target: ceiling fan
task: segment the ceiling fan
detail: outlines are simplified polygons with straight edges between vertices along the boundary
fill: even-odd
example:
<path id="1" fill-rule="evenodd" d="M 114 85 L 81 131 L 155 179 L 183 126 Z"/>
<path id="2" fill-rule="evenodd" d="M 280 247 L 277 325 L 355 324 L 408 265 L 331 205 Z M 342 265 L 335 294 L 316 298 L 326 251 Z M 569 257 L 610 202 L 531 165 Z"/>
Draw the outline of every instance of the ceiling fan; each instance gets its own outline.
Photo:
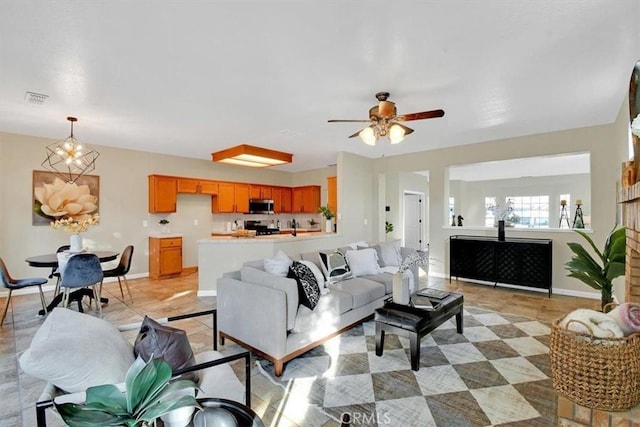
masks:
<path id="1" fill-rule="evenodd" d="M 395 144 L 401 142 L 405 136 L 415 131 L 400 123 L 413 120 L 418 120 L 443 117 L 445 113 L 442 109 L 399 115 L 397 115 L 396 107 L 394 102 L 388 101 L 389 92 L 379 92 L 375 95 L 380 103 L 369 110 L 369 120 L 343 120 L 339 119 L 327 120 L 331 123 L 338 122 L 371 122 L 369 126 L 349 136 L 351 138 L 358 136 L 368 145 L 375 145 L 379 137 L 387 136 L 391 144 Z"/>

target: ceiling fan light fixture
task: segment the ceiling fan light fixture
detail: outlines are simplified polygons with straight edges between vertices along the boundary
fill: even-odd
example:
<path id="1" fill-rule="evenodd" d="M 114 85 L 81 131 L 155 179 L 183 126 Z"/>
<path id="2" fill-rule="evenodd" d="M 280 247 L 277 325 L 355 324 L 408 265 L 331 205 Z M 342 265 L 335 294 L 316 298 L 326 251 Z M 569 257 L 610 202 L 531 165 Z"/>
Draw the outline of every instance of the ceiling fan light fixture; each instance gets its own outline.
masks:
<path id="1" fill-rule="evenodd" d="M 405 135 L 405 131 L 403 127 L 399 125 L 395 124 L 393 124 L 389 129 L 388 133 L 388 137 L 391 144 L 395 144 L 399 143 L 404 140 Z"/>
<path id="2" fill-rule="evenodd" d="M 373 127 L 367 127 L 360 131 L 359 135 L 361 139 L 364 143 L 368 145 L 375 146 L 378 139 L 378 136 Z"/>
<path id="3" fill-rule="evenodd" d="M 266 167 L 291 163 L 293 156 L 292 154 L 264 148 L 243 144 L 224 150 L 212 153 L 212 161 L 214 162 L 251 167 Z"/>

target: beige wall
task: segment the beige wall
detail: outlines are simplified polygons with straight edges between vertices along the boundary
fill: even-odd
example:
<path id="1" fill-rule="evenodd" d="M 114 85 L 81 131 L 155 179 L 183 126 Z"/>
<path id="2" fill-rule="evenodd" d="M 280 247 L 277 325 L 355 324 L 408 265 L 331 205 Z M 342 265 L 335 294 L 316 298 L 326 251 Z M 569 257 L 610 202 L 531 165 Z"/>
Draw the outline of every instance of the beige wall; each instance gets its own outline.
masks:
<path id="1" fill-rule="evenodd" d="M 183 266 L 197 266 L 197 240 L 209 235 L 215 221 L 226 221 L 231 218 L 246 219 L 241 215 L 211 215 L 210 196 L 179 194 L 177 212 L 172 214 L 148 214 L 147 209 L 147 175 L 160 174 L 288 186 L 314 184 L 326 186 L 326 177 L 335 173 L 335 168 L 318 169 L 301 175 L 300 181 L 295 174 L 266 169 L 257 170 L 216 164 L 209 161 L 176 157 L 95 145 L 101 155 L 96 163 L 96 170 L 91 174 L 100 176 L 100 204 L 101 224 L 84 233 L 85 244 L 92 248 L 119 251 L 129 244 L 133 244 L 135 248 L 131 271 L 134 275 L 148 273 L 148 234 L 157 228 L 159 219 L 167 217 L 170 221 L 171 232 L 184 234 Z M 40 165 L 45 156 L 45 145 L 55 141 L 50 139 L 4 133 L 0 133 L 0 254 L 15 277 L 48 275 L 46 269 L 29 267 L 24 261 L 26 257 L 55 251 L 58 246 L 68 243 L 68 234 L 61 230 L 54 230 L 48 226 L 33 226 L 31 221 L 32 191 L 32 170 L 44 170 Z M 148 221 L 149 227 L 143 227 L 143 220 Z"/>

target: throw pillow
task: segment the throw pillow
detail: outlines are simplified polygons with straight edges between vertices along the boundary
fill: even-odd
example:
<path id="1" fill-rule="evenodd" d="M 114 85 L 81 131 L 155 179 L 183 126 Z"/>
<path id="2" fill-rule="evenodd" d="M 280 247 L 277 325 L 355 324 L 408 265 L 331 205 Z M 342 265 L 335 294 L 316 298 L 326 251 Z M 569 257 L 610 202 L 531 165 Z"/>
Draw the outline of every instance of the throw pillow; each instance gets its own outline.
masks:
<path id="1" fill-rule="evenodd" d="M 353 275 L 354 276 L 361 276 L 375 274 L 379 273 L 378 256 L 376 250 L 372 248 L 368 248 L 369 249 L 351 250 L 347 251 L 346 256 L 346 260 Z"/>
<path id="2" fill-rule="evenodd" d="M 342 280 L 352 277 L 352 275 L 343 253 L 336 251 L 331 253 L 323 252 L 319 252 L 319 255 L 323 272 L 327 280 L 331 284 L 336 283 Z"/>
<path id="3" fill-rule="evenodd" d="M 306 265 L 296 261 L 290 266 L 288 277 L 295 279 L 298 285 L 299 299 L 300 304 L 305 306 L 312 310 L 317 306 L 320 296 L 320 289 L 312 270 Z"/>
<path id="4" fill-rule="evenodd" d="M 287 277 L 288 272 L 291 265 L 293 261 L 283 252 L 280 249 L 272 259 L 264 259 L 264 268 L 267 272 L 283 277 Z"/>
<path id="5" fill-rule="evenodd" d="M 195 358 L 187 336 L 185 331 L 165 325 L 159 323 L 147 316 L 145 316 L 134 345 L 134 355 L 142 357 L 146 362 L 151 358 L 162 358 L 170 365 L 173 371 L 189 367 L 195 365 Z M 192 372 L 184 375 L 185 379 L 190 379 L 197 382 L 199 378 L 197 372 Z"/>
<path id="6" fill-rule="evenodd" d="M 379 262 L 381 267 L 396 266 L 400 266 L 402 261 L 401 252 L 401 241 L 398 239 L 387 242 L 383 242 L 379 243 L 375 246 L 376 251 L 378 251 Z"/>
<path id="7" fill-rule="evenodd" d="M 135 359 L 132 347 L 117 328 L 105 320 L 64 308 L 59 307 L 50 312 L 45 320 L 35 334 L 28 349 L 23 353 L 19 360 L 22 370 L 30 376 L 44 380 L 69 393 L 85 391 L 89 387 L 105 384 L 116 384 L 124 381 L 127 371 Z"/>
<path id="8" fill-rule="evenodd" d="M 319 286 L 321 295 L 328 293 L 328 288 L 326 287 L 324 275 L 317 266 L 316 264 L 311 261 L 305 260 L 298 261 L 305 265 L 310 268 L 310 269 L 314 275 Z"/>

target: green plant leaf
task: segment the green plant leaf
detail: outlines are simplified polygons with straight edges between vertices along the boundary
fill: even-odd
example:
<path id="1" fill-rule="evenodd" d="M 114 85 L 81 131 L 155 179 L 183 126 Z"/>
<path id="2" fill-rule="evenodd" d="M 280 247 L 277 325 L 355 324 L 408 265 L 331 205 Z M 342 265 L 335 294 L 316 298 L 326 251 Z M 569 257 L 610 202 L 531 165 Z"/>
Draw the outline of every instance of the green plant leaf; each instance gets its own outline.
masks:
<path id="1" fill-rule="evenodd" d="M 172 394 L 180 391 L 187 390 L 193 391 L 199 387 L 193 382 L 194 381 L 181 379 L 183 380 L 175 380 L 167 383 L 153 392 L 148 394 L 139 406 L 142 408 L 155 404 L 161 400 L 166 400 Z"/>
<path id="2" fill-rule="evenodd" d="M 86 405 L 97 408 L 109 409 L 109 412 L 116 414 L 127 414 L 127 399 L 117 386 L 111 384 L 102 385 L 88 388 L 86 392 Z"/>
<path id="3" fill-rule="evenodd" d="M 598 256 L 603 263 L 606 261 L 606 260 L 603 255 L 597 247 L 589 235 L 582 231 L 578 230 L 573 230 L 577 233 L 583 237 L 589 243 L 591 247 Z"/>
<path id="4" fill-rule="evenodd" d="M 129 413 L 138 413 L 140 404 L 149 396 L 153 396 L 159 392 L 171 378 L 172 374 L 172 369 L 164 360 L 152 357 L 150 360 L 133 380 L 130 388 L 127 384 L 127 395 L 130 400 L 132 409 Z"/>
<path id="5" fill-rule="evenodd" d="M 136 379 L 141 373 L 147 365 L 143 359 L 138 356 L 134 362 L 130 367 L 127 372 L 125 379 L 126 388 L 129 392 L 127 394 L 127 409 L 129 413 L 132 413 L 134 409 L 142 398 L 137 396 L 140 393 L 136 393 L 136 396 L 133 396 L 132 390 L 134 390 L 134 383 Z M 140 399 L 135 402 L 136 398 Z"/>
<path id="6" fill-rule="evenodd" d="M 66 403 L 62 404 L 55 404 L 56 409 L 66 424 L 71 427 L 84 427 L 107 426 L 117 426 L 122 425 L 124 421 L 123 417 L 94 408 L 82 405 L 71 403 Z"/>
<path id="7" fill-rule="evenodd" d="M 190 406 L 199 407 L 197 400 L 192 396 L 185 396 L 183 395 L 176 399 L 159 401 L 154 404 L 147 407 L 138 418 L 139 420 L 146 421 L 151 421 L 173 410 L 184 407 Z"/>

